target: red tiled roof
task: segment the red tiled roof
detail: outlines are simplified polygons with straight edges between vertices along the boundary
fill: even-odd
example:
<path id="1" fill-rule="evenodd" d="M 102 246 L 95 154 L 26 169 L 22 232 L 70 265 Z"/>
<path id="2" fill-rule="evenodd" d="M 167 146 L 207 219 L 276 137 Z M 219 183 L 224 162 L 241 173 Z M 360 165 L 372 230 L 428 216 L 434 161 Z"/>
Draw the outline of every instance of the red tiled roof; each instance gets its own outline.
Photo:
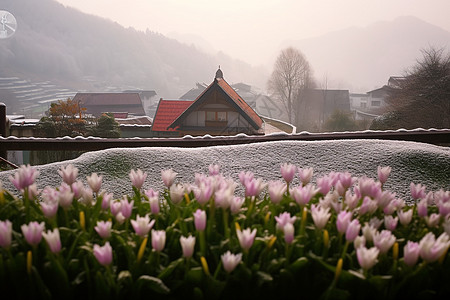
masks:
<path id="1" fill-rule="evenodd" d="M 225 91 L 228 95 L 253 121 L 260 129 L 262 125 L 262 120 L 256 112 L 245 102 L 229 84 L 222 78 L 217 78 L 218 85 Z"/>
<path id="2" fill-rule="evenodd" d="M 152 131 L 175 131 L 177 128 L 172 128 L 168 129 L 168 126 L 172 124 L 172 122 L 184 112 L 194 101 L 169 100 L 165 100 L 161 99 L 158 105 L 153 122 Z"/>

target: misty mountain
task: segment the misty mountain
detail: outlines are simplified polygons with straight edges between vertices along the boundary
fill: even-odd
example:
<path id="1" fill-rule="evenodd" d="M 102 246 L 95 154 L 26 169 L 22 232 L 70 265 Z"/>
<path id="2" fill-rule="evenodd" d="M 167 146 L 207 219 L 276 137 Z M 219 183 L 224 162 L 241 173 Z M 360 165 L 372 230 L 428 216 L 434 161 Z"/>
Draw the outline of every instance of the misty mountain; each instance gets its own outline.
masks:
<path id="1" fill-rule="evenodd" d="M 170 98 L 177 98 L 193 87 L 198 82 L 211 82 L 218 67 L 222 67 L 226 78 L 231 82 L 244 82 L 261 86 L 265 84 L 266 76 L 262 72 L 241 61 L 232 58 L 222 53 L 214 55 L 207 54 L 193 46 L 184 44 L 155 32 L 148 30 L 144 32 L 124 27 L 113 21 L 84 13 L 51 0 L 2 0 L 2 5 L 0 9 L 9 11 L 15 16 L 18 26 L 13 37 L 0 40 L 0 77 L 16 77 L 22 79 L 38 81 L 47 81 L 77 90 L 102 91 L 111 86 L 127 88 L 137 88 L 156 91 L 159 97 Z"/>
<path id="2" fill-rule="evenodd" d="M 324 87 L 328 80 L 328 88 L 340 88 L 349 89 L 354 92 L 366 92 L 372 89 L 380 87 L 387 83 L 389 76 L 398 75 L 403 75 L 406 70 L 414 65 L 422 56 L 421 50 L 431 47 L 450 49 L 450 32 L 414 17 L 400 17 L 392 21 L 378 22 L 365 27 L 353 27 L 312 38 L 300 40 L 286 41 L 282 47 L 292 46 L 298 48 L 306 57 L 312 67 L 319 86 Z"/>

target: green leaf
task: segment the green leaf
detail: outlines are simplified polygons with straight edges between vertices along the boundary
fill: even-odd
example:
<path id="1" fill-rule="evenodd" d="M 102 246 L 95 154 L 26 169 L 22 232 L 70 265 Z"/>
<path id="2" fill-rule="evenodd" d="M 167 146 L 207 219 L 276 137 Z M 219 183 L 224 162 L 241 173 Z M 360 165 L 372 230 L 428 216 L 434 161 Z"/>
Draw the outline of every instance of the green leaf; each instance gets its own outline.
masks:
<path id="1" fill-rule="evenodd" d="M 294 272 L 298 272 L 301 269 L 308 264 L 309 260 L 305 257 L 300 257 L 289 266 L 289 269 Z"/>
<path id="2" fill-rule="evenodd" d="M 138 289 L 140 290 L 144 287 L 148 288 L 158 293 L 163 294 L 169 294 L 170 290 L 164 283 L 161 279 L 152 276 L 146 275 L 142 275 L 137 279 Z"/>
<path id="3" fill-rule="evenodd" d="M 273 281 L 273 277 L 269 274 L 265 272 L 261 271 L 259 271 L 255 273 L 257 274 L 259 283 L 261 284 L 265 282 L 268 282 Z"/>
<path id="4" fill-rule="evenodd" d="M 127 280 L 131 278 L 132 278 L 132 276 L 130 272 L 131 271 L 125 270 L 124 270 L 120 272 L 118 276 L 118 280 L 119 282 L 122 281 Z"/>
<path id="5" fill-rule="evenodd" d="M 37 269 L 33 266 L 32 269 L 31 277 L 30 278 L 34 283 L 35 284 L 38 291 L 38 298 L 45 299 L 51 299 L 51 294 L 48 288 L 45 284 L 40 275 Z"/>
<path id="6" fill-rule="evenodd" d="M 185 260 L 182 258 L 180 258 L 176 260 L 171 262 L 158 276 L 158 278 L 163 279 L 171 275 L 173 271 L 177 268 L 179 264 L 180 264 Z"/>
<path id="7" fill-rule="evenodd" d="M 203 276 L 203 271 L 201 267 L 194 267 L 189 270 L 186 275 L 186 280 L 191 283 L 196 285 L 201 283 Z"/>
<path id="8" fill-rule="evenodd" d="M 351 294 L 349 291 L 336 288 L 328 288 L 322 295 L 320 298 L 322 300 L 328 300 L 332 299 L 341 300 L 349 299 L 351 295 Z"/>

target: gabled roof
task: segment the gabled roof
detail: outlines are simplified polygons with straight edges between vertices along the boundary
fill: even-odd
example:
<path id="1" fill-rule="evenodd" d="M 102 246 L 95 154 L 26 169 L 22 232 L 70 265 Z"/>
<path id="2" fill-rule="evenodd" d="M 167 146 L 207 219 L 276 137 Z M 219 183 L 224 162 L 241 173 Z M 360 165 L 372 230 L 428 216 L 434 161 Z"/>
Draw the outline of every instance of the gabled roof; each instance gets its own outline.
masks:
<path id="1" fill-rule="evenodd" d="M 216 77 L 212 83 L 199 95 L 192 105 L 188 107 L 185 111 L 176 118 L 170 126 L 172 128 L 179 126 L 184 119 L 193 111 L 200 105 L 208 99 L 208 95 L 215 89 L 217 89 L 225 94 L 228 97 L 225 97 L 231 106 L 235 107 L 252 126 L 257 130 L 261 128 L 263 121 L 259 116 L 236 92 L 223 78 L 216 75 Z"/>
<path id="2" fill-rule="evenodd" d="M 140 98 L 139 93 L 136 92 L 132 93 L 77 93 L 72 101 L 81 101 L 82 104 L 91 106 L 104 105 L 143 105 Z"/>
<path id="3" fill-rule="evenodd" d="M 152 131 L 175 131 L 177 128 L 168 128 L 176 118 L 182 114 L 194 101 L 172 100 L 166 100 L 160 99 L 154 118 L 152 127 Z"/>
<path id="4" fill-rule="evenodd" d="M 73 101 L 79 101 L 80 105 L 86 108 L 86 112 L 91 114 L 98 115 L 105 112 L 126 112 L 131 114 L 140 115 L 145 115 L 145 112 L 143 108 L 141 99 L 138 93 L 77 93 L 73 99 Z"/>

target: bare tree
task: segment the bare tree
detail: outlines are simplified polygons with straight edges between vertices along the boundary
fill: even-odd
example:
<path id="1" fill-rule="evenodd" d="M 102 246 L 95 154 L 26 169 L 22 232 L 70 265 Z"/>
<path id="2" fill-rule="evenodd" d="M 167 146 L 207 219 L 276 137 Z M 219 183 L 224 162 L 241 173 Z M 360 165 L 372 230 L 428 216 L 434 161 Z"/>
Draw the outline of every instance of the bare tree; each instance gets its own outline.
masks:
<path id="1" fill-rule="evenodd" d="M 274 68 L 268 83 L 268 89 L 270 93 L 282 103 L 283 107 L 287 114 L 289 123 L 295 122 L 296 126 L 299 122 L 302 101 L 304 103 L 304 91 L 313 86 L 312 71 L 308 62 L 304 56 L 299 50 L 290 47 L 282 50 L 275 63 Z"/>
<path id="2" fill-rule="evenodd" d="M 443 49 L 430 48 L 432 49 L 422 50 L 423 56 L 410 71 L 406 73 L 402 81 L 398 81 L 396 86 L 392 87 L 386 100 L 390 111 L 382 120 L 375 120 L 371 127 L 375 129 L 393 129 L 404 128 L 411 129 L 420 127 L 425 128 L 450 128 L 450 54 L 444 53 Z"/>

